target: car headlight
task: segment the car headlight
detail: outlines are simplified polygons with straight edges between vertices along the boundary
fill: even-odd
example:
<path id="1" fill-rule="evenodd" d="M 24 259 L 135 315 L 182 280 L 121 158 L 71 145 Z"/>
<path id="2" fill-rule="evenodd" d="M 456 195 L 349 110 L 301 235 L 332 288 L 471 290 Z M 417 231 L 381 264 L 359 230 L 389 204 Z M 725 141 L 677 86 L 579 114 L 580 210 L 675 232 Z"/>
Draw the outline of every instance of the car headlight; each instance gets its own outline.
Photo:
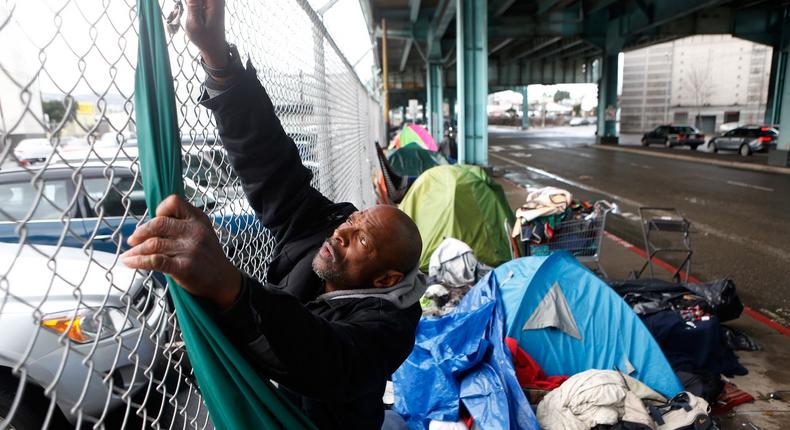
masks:
<path id="1" fill-rule="evenodd" d="M 76 316 L 72 313 L 63 313 L 45 316 L 41 322 L 41 326 L 59 334 L 66 333 L 69 339 L 80 344 L 91 342 L 97 339 L 102 340 L 134 327 L 132 320 L 126 318 L 122 310 L 112 307 L 107 307 L 96 310 L 92 309 L 84 309 L 77 311 Z"/>

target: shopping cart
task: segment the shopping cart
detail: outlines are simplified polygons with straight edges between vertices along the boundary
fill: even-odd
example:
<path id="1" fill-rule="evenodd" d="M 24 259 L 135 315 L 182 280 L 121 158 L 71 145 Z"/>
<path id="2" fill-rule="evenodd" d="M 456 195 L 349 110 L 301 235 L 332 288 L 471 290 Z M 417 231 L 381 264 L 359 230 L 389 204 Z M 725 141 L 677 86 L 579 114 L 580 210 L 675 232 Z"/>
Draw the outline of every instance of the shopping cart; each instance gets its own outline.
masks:
<path id="1" fill-rule="evenodd" d="M 646 253 L 646 261 L 640 270 L 635 274 L 637 279 L 649 268 L 651 279 L 655 277 L 653 264 L 655 258 L 670 257 L 676 268 L 672 275 L 673 282 L 681 282 L 681 273 L 685 272 L 685 278 L 683 282 L 687 283 L 690 271 L 691 259 L 693 252 L 691 246 L 689 233 L 690 223 L 676 208 L 642 207 L 639 211 Z"/>
<path id="2" fill-rule="evenodd" d="M 581 219 L 567 220 L 561 222 L 548 243 L 527 245 L 527 255 L 549 255 L 557 251 L 562 250 L 569 252 L 579 261 L 605 277 L 607 276 L 599 262 L 600 247 L 608 213 L 616 207 L 608 201 L 601 200 L 594 203 L 593 211 Z"/>

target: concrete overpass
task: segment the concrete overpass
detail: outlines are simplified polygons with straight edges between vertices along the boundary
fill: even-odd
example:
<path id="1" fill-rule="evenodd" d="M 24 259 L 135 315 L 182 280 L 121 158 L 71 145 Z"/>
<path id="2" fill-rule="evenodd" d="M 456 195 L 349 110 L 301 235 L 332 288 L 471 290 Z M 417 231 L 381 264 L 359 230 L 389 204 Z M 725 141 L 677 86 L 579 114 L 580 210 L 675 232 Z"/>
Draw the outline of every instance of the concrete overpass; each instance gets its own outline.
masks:
<path id="1" fill-rule="evenodd" d="M 790 1 L 785 0 L 368 0 L 360 0 L 371 34 L 375 39 L 381 66 L 386 65 L 389 106 L 403 106 L 410 97 L 426 101 L 429 127 L 435 138 L 441 139 L 443 130 L 442 102 L 458 103 L 459 157 L 466 163 L 487 164 L 487 128 L 486 101 L 488 93 L 505 89 L 525 91 L 529 84 L 597 83 L 599 87 L 598 143 L 618 143 L 616 120 L 611 114 L 617 107 L 617 59 L 620 52 L 697 34 L 727 34 L 774 47 L 766 123 L 781 124 L 783 131 L 778 148 L 771 159 L 774 164 L 787 165 L 790 139 L 790 86 L 783 85 L 790 73 L 786 63 L 790 46 Z M 382 56 L 386 39 L 386 58 Z"/>

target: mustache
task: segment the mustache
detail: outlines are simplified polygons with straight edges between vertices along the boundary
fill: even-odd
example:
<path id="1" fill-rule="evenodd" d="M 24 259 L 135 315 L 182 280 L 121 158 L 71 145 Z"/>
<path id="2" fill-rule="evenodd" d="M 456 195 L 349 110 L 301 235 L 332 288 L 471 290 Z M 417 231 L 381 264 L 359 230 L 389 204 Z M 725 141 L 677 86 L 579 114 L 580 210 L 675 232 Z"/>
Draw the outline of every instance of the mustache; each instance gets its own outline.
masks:
<path id="1" fill-rule="evenodd" d="M 333 261 L 337 261 L 338 255 L 337 245 L 335 243 L 336 241 L 331 237 L 330 237 L 325 240 L 325 244 L 326 244 L 330 252 Z"/>

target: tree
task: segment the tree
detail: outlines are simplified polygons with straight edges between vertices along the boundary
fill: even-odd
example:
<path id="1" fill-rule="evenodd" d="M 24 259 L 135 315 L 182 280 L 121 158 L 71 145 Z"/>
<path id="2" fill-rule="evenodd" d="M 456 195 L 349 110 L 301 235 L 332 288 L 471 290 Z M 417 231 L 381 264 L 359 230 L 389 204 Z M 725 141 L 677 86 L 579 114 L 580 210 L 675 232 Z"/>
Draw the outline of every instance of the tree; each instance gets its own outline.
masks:
<path id="1" fill-rule="evenodd" d="M 60 101 L 56 100 L 43 101 L 42 106 L 43 111 L 49 119 L 49 122 L 55 124 L 60 123 L 65 115 L 66 111 L 64 104 Z"/>
<path id="2" fill-rule="evenodd" d="M 689 91 L 694 100 L 694 102 L 697 107 L 697 117 L 695 122 L 700 122 L 701 106 L 705 105 L 709 103 L 709 99 L 712 94 L 712 80 L 709 68 L 698 66 L 690 69 L 687 75 L 687 82 L 689 87 Z"/>
<path id="3" fill-rule="evenodd" d="M 567 91 L 558 90 L 554 95 L 553 98 L 554 102 L 557 103 L 561 102 L 561 101 L 566 99 L 570 99 L 570 93 Z"/>
<path id="4" fill-rule="evenodd" d="M 574 104 L 572 108 L 572 112 L 573 116 L 580 117 L 582 108 L 581 104 Z"/>

